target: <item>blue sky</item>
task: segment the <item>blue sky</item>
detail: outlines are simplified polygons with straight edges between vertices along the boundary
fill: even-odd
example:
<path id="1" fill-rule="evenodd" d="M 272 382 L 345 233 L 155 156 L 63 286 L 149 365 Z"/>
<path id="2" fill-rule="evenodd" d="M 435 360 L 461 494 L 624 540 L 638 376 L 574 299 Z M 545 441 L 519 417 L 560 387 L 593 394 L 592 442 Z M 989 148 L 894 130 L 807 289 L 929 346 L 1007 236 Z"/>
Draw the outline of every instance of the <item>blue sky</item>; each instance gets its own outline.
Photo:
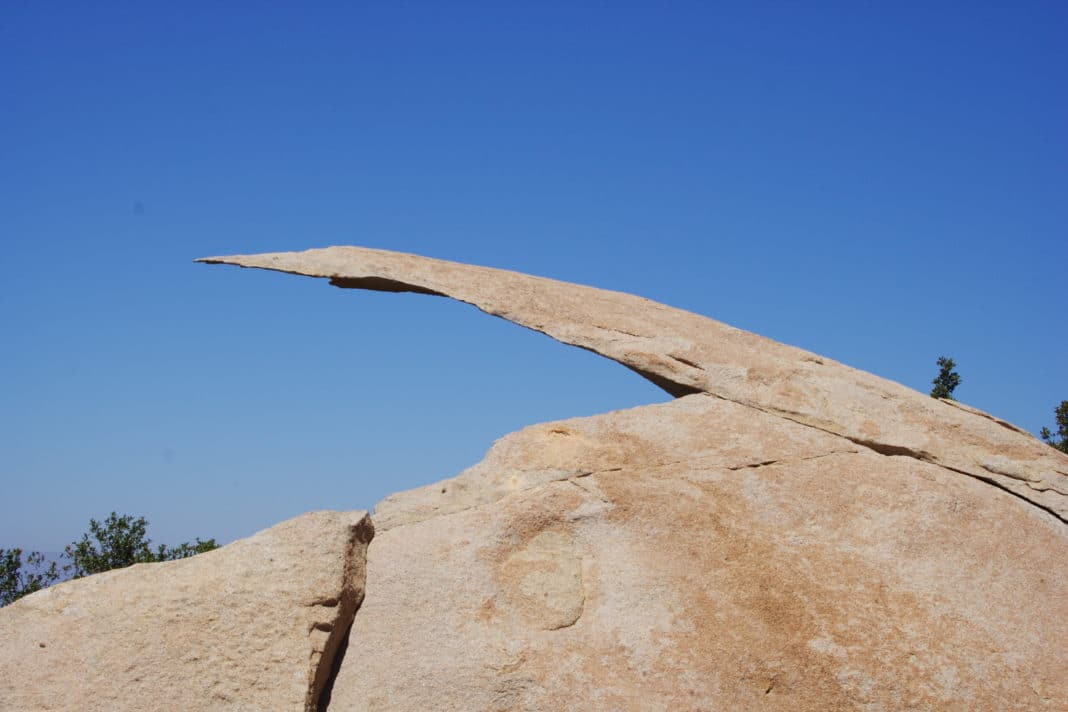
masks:
<path id="1" fill-rule="evenodd" d="M 1068 11 L 1063 3 L 682 3 L 579 3 L 183 4 L 13 2 L 0 23 L 0 325 L 5 336 L 0 354 L 0 546 L 58 550 L 112 510 L 146 516 L 156 542 L 214 536 L 229 541 L 310 509 L 368 508 L 386 494 L 448 477 L 479 460 L 493 440 L 526 424 L 666 400 L 668 396 L 618 365 L 439 298 L 336 290 L 317 280 L 192 264 L 198 256 L 358 244 L 506 268 L 636 293 L 800 346 L 926 391 L 942 353 L 956 358 L 963 379 L 958 398 L 1034 431 L 1053 422 L 1053 407 L 1068 396 L 1068 343 L 1062 319 L 1068 238 Z"/>

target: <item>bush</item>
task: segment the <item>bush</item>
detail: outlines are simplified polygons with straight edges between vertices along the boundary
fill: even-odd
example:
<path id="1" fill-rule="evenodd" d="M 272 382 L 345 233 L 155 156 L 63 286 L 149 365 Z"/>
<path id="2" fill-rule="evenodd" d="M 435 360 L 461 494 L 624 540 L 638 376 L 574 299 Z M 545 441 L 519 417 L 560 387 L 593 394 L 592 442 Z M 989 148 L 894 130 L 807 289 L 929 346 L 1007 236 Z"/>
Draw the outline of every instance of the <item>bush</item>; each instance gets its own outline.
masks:
<path id="1" fill-rule="evenodd" d="M 23 571 L 22 550 L 18 548 L 12 549 L 0 549 L 0 606 L 6 605 L 23 596 L 51 585 L 60 579 L 61 575 L 55 562 L 51 562 L 47 568 L 44 567 L 44 556 L 39 552 L 32 552 L 27 555 L 26 562 L 27 571 Z"/>
<path id="2" fill-rule="evenodd" d="M 43 553 L 33 551 L 27 555 L 23 571 L 22 549 L 0 549 L 0 606 L 7 605 L 17 599 L 53 584 L 64 578 L 77 578 L 139 563 L 163 562 L 189 557 L 219 547 L 213 538 L 203 541 L 198 537 L 193 544 L 187 542 L 171 547 L 160 545 L 154 548 L 147 536 L 148 521 L 143 517 L 120 516 L 113 512 L 102 523 L 90 518 L 89 532 L 83 535 L 81 540 L 66 546 L 62 556 L 71 562 L 60 568 L 53 562 L 45 569 Z"/>
<path id="3" fill-rule="evenodd" d="M 180 559 L 217 548 L 215 540 L 202 541 L 197 537 L 195 544 L 183 543 L 172 549 L 160 544 L 154 551 L 146 535 L 148 523 L 144 517 L 133 518 L 129 515 L 119 516 L 113 511 L 103 524 L 90 518 L 90 531 L 82 536 L 82 540 L 71 544 L 65 548 L 64 557 L 72 562 L 63 569 L 72 572 L 72 579 L 139 563 L 151 563 Z"/>
<path id="4" fill-rule="evenodd" d="M 932 382 L 934 386 L 929 394 L 935 398 L 941 398 L 952 399 L 952 392 L 961 384 L 961 376 L 953 370 L 956 365 L 953 359 L 944 356 L 937 359 L 937 364 L 940 368 L 939 373 Z"/>
<path id="5" fill-rule="evenodd" d="M 1059 442 L 1047 427 L 1042 427 L 1040 434 L 1042 439 L 1052 447 L 1068 454 L 1068 401 L 1062 401 L 1059 406 L 1055 409 L 1055 417 L 1057 425 L 1057 434 Z"/>

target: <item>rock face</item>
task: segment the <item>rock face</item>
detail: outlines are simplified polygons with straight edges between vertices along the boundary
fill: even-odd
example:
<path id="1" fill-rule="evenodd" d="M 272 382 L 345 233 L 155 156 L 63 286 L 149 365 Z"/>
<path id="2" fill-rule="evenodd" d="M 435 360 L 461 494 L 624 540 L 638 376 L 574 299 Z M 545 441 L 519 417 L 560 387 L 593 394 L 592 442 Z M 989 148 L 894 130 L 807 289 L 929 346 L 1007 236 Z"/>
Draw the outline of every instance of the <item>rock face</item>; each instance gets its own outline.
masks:
<path id="1" fill-rule="evenodd" d="M 334 658 L 363 596 L 365 551 L 374 530 L 365 512 L 315 512 L 287 521 L 252 537 L 186 560 L 157 564 L 143 564 L 64 583 L 26 597 L 0 610 L 0 709 L 5 712 L 150 710 L 164 712 L 199 710 L 315 710 L 332 673 Z"/>
<path id="2" fill-rule="evenodd" d="M 525 428 L 498 441 L 482 462 L 448 481 L 391 496 L 375 508 L 375 540 L 363 515 L 313 514 L 200 558 L 106 574 L 39 592 L 0 612 L 0 709 L 259 709 L 402 710 L 1068 710 L 1068 458 L 1004 421 L 728 326 L 632 296 L 495 270 L 361 248 L 331 248 L 306 252 L 206 259 L 328 278 L 335 286 L 444 295 L 621 362 L 677 397 L 672 402 Z M 251 545 L 286 527 L 301 555 L 269 556 Z M 328 626 L 319 626 L 330 601 L 341 601 Z M 343 655 L 333 656 L 349 620 L 353 621 Z M 365 565 L 367 594 L 353 618 Z M 231 586 L 230 569 L 252 572 Z"/>
<path id="3" fill-rule="evenodd" d="M 1063 709 L 1068 701 L 1065 644 L 1068 639 L 1068 538 L 1064 524 L 1036 506 L 973 478 L 910 457 L 880 455 L 847 439 L 711 396 L 690 395 L 668 404 L 532 427 L 497 442 L 486 461 L 456 479 L 385 500 L 375 512 L 379 531 L 368 552 L 368 596 L 353 625 L 349 650 L 336 681 L 332 710 L 887 710 L 968 710 Z"/>

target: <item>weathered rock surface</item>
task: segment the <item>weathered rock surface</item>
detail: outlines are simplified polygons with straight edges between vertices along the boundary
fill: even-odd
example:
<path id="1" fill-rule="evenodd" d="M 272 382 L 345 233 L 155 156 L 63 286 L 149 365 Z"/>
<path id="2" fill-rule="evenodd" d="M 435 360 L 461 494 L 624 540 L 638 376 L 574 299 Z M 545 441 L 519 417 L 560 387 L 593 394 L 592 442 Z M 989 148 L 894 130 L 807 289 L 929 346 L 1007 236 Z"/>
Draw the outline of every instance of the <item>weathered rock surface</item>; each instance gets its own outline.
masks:
<path id="1" fill-rule="evenodd" d="M 1068 566 L 1068 528 L 1048 512 L 975 479 L 910 457 L 880 455 L 841 437 L 706 395 L 690 395 L 674 402 L 528 428 L 498 441 L 484 462 L 453 480 L 388 498 L 374 513 L 379 531 L 368 552 L 368 597 L 355 620 L 348 652 L 335 683 L 332 710 L 992 710 L 1061 710 L 1068 701 Z"/>
<path id="2" fill-rule="evenodd" d="M 207 710 L 314 710 L 332 673 L 331 664 L 363 596 L 365 552 L 374 530 L 365 512 L 315 512 L 284 522 L 247 539 L 189 559 L 159 564 L 143 564 L 64 583 L 26 597 L 0 610 L 0 708 L 3 712 L 153 710 L 162 712 Z"/>
<path id="3" fill-rule="evenodd" d="M 41 592 L 0 611 L 0 709 L 310 709 L 321 698 L 337 710 L 999 710 L 1068 710 L 1068 458 L 998 419 L 696 315 L 626 295 L 495 270 L 355 247 L 305 252 L 207 259 L 329 278 L 335 286 L 446 295 L 625 364 L 678 398 L 667 403 L 529 427 L 498 440 L 482 462 L 450 480 L 389 497 L 375 508 L 375 539 L 363 514 L 310 514 L 222 550 L 186 561 L 113 572 Z M 328 664 L 357 605 L 344 656 Z"/>

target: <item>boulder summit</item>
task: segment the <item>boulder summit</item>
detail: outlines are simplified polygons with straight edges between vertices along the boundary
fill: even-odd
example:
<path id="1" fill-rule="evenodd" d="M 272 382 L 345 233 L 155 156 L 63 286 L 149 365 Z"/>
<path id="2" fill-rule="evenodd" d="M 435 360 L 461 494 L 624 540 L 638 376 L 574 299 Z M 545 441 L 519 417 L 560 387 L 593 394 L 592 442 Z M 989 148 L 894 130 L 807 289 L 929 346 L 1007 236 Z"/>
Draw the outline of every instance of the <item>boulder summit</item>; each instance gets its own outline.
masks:
<path id="1" fill-rule="evenodd" d="M 672 402 L 527 427 L 496 442 L 482 462 L 448 480 L 386 498 L 372 512 L 313 512 L 209 553 L 169 563 L 139 565 L 57 585 L 0 608 L 0 710 L 332 710 L 780 710 L 794 712 L 838 710 L 1064 710 L 1068 703 L 1068 457 L 1003 420 L 695 314 L 634 296 L 505 271 L 378 250 L 337 247 L 300 252 L 206 258 L 199 260 L 324 278 L 337 287 L 445 296 L 619 362 L 674 396 Z"/>

